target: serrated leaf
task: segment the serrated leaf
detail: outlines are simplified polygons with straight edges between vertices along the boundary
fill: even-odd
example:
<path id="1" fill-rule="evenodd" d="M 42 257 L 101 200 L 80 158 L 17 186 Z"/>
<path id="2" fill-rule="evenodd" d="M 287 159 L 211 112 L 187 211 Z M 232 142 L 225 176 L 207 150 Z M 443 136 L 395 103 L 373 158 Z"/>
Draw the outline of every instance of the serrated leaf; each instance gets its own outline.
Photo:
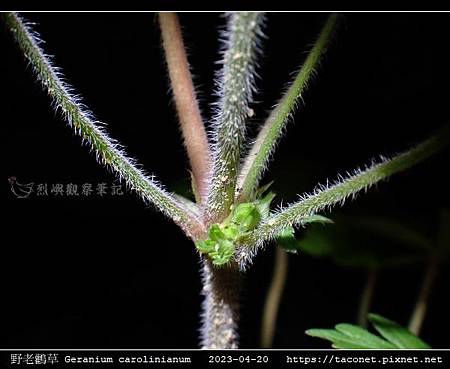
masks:
<path id="1" fill-rule="evenodd" d="M 376 335 L 361 327 L 345 323 L 337 324 L 334 329 L 311 329 L 304 332 L 311 336 L 325 339 L 331 342 L 333 348 L 356 349 L 383 349 L 414 348 L 423 349 L 431 347 L 414 335 L 405 328 L 396 323 L 376 314 L 369 314 L 369 319 L 381 336 Z"/>
<path id="2" fill-rule="evenodd" d="M 380 340 L 386 343 L 380 346 L 371 346 L 367 344 L 367 342 L 356 339 L 348 335 L 333 329 L 311 329 L 304 332 L 308 335 L 314 337 L 321 338 L 327 340 L 331 342 L 334 348 L 347 349 L 356 349 L 379 348 L 394 348 L 394 346 L 389 344 L 390 343 L 381 339 Z M 369 332 L 366 333 L 370 334 Z"/>
<path id="3" fill-rule="evenodd" d="M 394 345 L 379 337 L 358 326 L 346 323 L 336 324 L 335 328 L 337 331 L 343 334 L 348 337 L 348 338 L 360 343 L 365 347 L 385 349 L 395 348 Z"/>
<path id="4" fill-rule="evenodd" d="M 369 314 L 368 318 L 370 322 L 374 325 L 375 329 L 387 340 L 396 346 L 396 348 L 409 349 L 426 349 L 431 347 L 423 341 L 412 333 L 409 330 L 395 322 L 376 314 Z"/>

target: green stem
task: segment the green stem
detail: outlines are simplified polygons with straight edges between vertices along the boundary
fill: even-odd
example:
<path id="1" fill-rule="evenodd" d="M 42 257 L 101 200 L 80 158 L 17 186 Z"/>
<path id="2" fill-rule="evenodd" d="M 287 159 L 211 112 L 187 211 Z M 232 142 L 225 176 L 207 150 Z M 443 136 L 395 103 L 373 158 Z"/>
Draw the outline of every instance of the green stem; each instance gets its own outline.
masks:
<path id="1" fill-rule="evenodd" d="M 320 35 L 301 68 L 296 77 L 279 103 L 272 111 L 262 127 L 250 151 L 245 160 L 242 168 L 239 174 L 238 193 L 238 197 L 239 201 L 244 202 L 251 198 L 252 194 L 256 189 L 273 151 L 283 132 L 286 125 L 296 108 L 312 77 L 320 62 L 322 56 L 326 51 L 331 39 L 337 23 L 338 15 L 332 14 L 328 19 L 322 30 Z"/>
<path id="2" fill-rule="evenodd" d="M 288 269 L 288 254 L 280 247 L 276 247 L 276 251 L 273 275 L 271 284 L 267 294 L 263 312 L 263 317 L 261 331 L 261 348 L 272 348 L 273 341 L 281 298 L 284 290 Z"/>
<path id="3" fill-rule="evenodd" d="M 214 145 L 213 150 L 214 162 L 211 180 L 211 190 L 207 201 L 206 212 L 209 223 L 220 223 L 228 214 L 233 203 L 237 179 L 237 172 L 241 157 L 241 148 L 244 142 L 245 132 L 245 123 L 251 112 L 249 105 L 251 101 L 254 88 L 255 71 L 254 60 L 257 53 L 257 45 L 262 15 L 258 13 L 251 13 L 244 12 L 231 14 L 228 26 L 228 38 L 226 43 L 227 47 L 224 54 L 223 69 L 221 77 L 218 83 L 218 93 L 220 97 L 218 112 L 214 120 Z"/>
<path id="4" fill-rule="evenodd" d="M 362 327 L 366 328 L 368 324 L 368 316 L 371 304 L 372 304 L 373 296 L 377 278 L 378 276 L 378 269 L 374 267 L 367 270 L 367 280 L 362 293 L 359 306 L 357 323 Z"/>
<path id="5" fill-rule="evenodd" d="M 384 159 L 381 163 L 374 164 L 365 170 L 356 170 L 354 174 L 330 186 L 324 186 L 316 190 L 312 194 L 304 196 L 301 200 L 290 205 L 285 209 L 277 211 L 264 220 L 259 227 L 239 240 L 241 245 L 247 246 L 240 254 L 240 262 L 245 263 L 264 242 L 273 239 L 284 229 L 293 225 L 302 225 L 306 218 L 324 209 L 329 208 L 338 203 L 343 204 L 346 199 L 355 196 L 360 190 L 366 190 L 378 182 L 385 179 L 394 174 L 403 171 L 424 160 L 444 148 L 450 142 L 450 125 L 447 125 L 434 136 L 407 151 L 388 159 Z"/>
<path id="6" fill-rule="evenodd" d="M 153 180 L 137 168 L 137 164 L 131 159 L 126 156 L 123 150 L 115 141 L 108 137 L 103 127 L 95 120 L 90 112 L 82 106 L 78 98 L 73 97 L 72 88 L 63 81 L 61 74 L 56 72 L 50 61 L 39 46 L 34 32 L 14 13 L 4 13 L 3 18 L 8 28 L 11 32 L 19 47 L 30 63 L 37 77 L 54 102 L 55 110 L 59 110 L 69 125 L 95 152 L 100 163 L 109 167 L 145 200 L 153 204 L 162 212 L 169 217 L 185 231 L 187 235 L 194 239 L 200 237 L 204 232 L 204 228 L 198 217 L 187 209 Z"/>

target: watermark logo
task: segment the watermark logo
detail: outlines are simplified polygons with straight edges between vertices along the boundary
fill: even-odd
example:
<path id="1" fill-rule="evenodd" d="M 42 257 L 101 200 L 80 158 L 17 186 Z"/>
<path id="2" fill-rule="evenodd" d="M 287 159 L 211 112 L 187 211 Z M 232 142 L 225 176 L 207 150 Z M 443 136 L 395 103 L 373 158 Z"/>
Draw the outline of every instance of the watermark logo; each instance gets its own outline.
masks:
<path id="1" fill-rule="evenodd" d="M 13 176 L 8 178 L 12 193 L 18 198 L 28 198 L 31 194 L 33 191 L 34 183 L 32 183 L 22 184 L 18 182 L 16 177 Z"/>
<path id="2" fill-rule="evenodd" d="M 83 198 L 92 197 L 121 196 L 125 195 L 121 183 L 107 183 L 103 182 L 99 183 L 50 183 L 46 182 L 38 183 L 33 182 L 27 183 L 20 183 L 15 176 L 7 178 L 10 185 L 11 191 L 17 198 L 29 198 L 33 196 L 40 197 L 70 197 L 74 198 L 79 197 Z"/>

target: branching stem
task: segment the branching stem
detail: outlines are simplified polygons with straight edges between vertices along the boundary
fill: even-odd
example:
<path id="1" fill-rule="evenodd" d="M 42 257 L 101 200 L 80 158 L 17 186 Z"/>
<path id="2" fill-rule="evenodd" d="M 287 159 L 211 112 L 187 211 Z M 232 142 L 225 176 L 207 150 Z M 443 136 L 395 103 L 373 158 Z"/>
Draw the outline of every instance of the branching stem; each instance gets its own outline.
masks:
<path id="1" fill-rule="evenodd" d="M 218 94 L 220 98 L 218 105 L 218 109 L 214 122 L 214 147 L 213 151 L 214 161 L 211 183 L 211 188 L 207 203 L 207 219 L 209 223 L 221 222 L 227 216 L 234 201 L 237 178 L 237 173 L 241 158 L 241 149 L 244 143 L 245 133 L 245 125 L 247 118 L 252 115 L 249 104 L 252 100 L 252 96 L 254 88 L 255 70 L 254 60 L 257 52 L 257 44 L 260 31 L 261 13 L 254 13 L 241 12 L 231 14 L 229 20 L 222 72 L 218 82 Z"/>
<path id="2" fill-rule="evenodd" d="M 338 15 L 332 14 L 328 19 L 322 30 L 320 35 L 294 80 L 278 104 L 272 111 L 259 132 L 257 137 L 252 147 L 245 160 L 242 168 L 239 174 L 238 193 L 238 199 L 243 202 L 247 201 L 258 186 L 259 181 L 266 167 L 272 153 L 284 130 L 289 118 L 295 110 L 299 100 L 306 89 L 318 66 L 322 56 L 326 51 L 331 39 L 337 23 Z"/>
<path id="3" fill-rule="evenodd" d="M 207 180 L 211 163 L 211 154 L 205 129 L 198 104 L 186 53 L 180 26 L 176 13 L 159 13 L 159 19 L 164 51 L 172 89 L 184 142 L 189 159 L 196 187 L 201 198 L 205 199 L 207 188 Z"/>
<path id="4" fill-rule="evenodd" d="M 375 164 L 364 170 L 358 170 L 352 175 L 330 186 L 319 188 L 311 194 L 303 197 L 300 201 L 292 204 L 285 209 L 279 210 L 264 220 L 260 226 L 251 233 L 241 238 L 240 243 L 247 246 L 247 250 L 240 253 L 240 262 L 245 264 L 250 256 L 254 254 L 254 248 L 259 248 L 264 242 L 274 238 L 282 230 L 293 225 L 301 225 L 305 218 L 314 214 L 337 203 L 343 203 L 347 198 L 355 196 L 359 191 L 364 190 L 396 173 L 404 170 L 426 159 L 446 146 L 450 140 L 450 125 L 447 125 L 434 136 L 403 153 L 397 155 L 390 159 L 385 159 L 380 163 Z"/>
<path id="5" fill-rule="evenodd" d="M 70 127 L 91 147 L 100 163 L 110 168 L 145 200 L 151 203 L 176 223 L 193 239 L 200 237 L 205 231 L 202 223 L 197 216 L 179 202 L 150 177 L 148 177 L 141 171 L 133 160 L 127 157 L 119 145 L 107 135 L 101 123 L 97 122 L 92 115 L 72 93 L 72 88 L 63 81 L 61 74 L 57 72 L 46 55 L 39 46 L 39 42 L 32 30 L 14 13 L 4 13 L 3 18 L 21 50 L 30 63 L 39 80 L 52 99 L 56 110 L 60 111 Z"/>

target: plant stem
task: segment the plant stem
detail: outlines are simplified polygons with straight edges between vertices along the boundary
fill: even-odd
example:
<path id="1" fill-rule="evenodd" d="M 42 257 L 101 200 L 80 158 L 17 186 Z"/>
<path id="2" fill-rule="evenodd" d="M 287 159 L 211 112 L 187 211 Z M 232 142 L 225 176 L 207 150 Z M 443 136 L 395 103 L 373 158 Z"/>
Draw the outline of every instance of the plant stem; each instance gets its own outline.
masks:
<path id="1" fill-rule="evenodd" d="M 412 313 L 408 327 L 410 331 L 416 335 L 419 335 L 425 316 L 427 310 L 430 293 L 438 272 L 438 262 L 436 257 L 432 256 L 427 264 L 423 277 L 423 279 L 416 302 L 415 306 Z"/>
<path id="2" fill-rule="evenodd" d="M 284 290 L 288 269 L 288 254 L 280 247 L 276 247 L 276 251 L 273 275 L 271 284 L 269 289 L 267 295 L 264 307 L 261 331 L 261 348 L 271 348 L 273 343 L 274 334 L 276 325 L 281 298 Z"/>
<path id="3" fill-rule="evenodd" d="M 260 32 L 260 26 L 262 15 L 258 13 L 238 12 L 230 15 L 227 29 L 222 73 L 217 83 L 219 96 L 218 109 L 213 124 L 213 135 L 214 139 L 213 150 L 214 161 L 211 182 L 211 187 L 207 202 L 206 215 L 208 223 L 219 223 L 229 214 L 230 208 L 234 201 L 237 178 L 237 172 L 241 158 L 241 152 L 244 142 L 246 121 L 251 114 L 249 104 L 253 98 L 255 74 L 254 60 L 257 52 L 257 43 Z"/>
<path id="4" fill-rule="evenodd" d="M 289 118 L 295 110 L 301 97 L 319 64 L 322 56 L 326 51 L 331 39 L 337 23 L 338 15 L 330 15 L 321 32 L 315 44 L 294 80 L 278 104 L 272 111 L 259 132 L 255 141 L 250 151 L 246 157 L 239 175 L 238 192 L 238 199 L 243 202 L 247 201 L 258 186 L 259 181 L 266 167 L 272 153 L 284 130 Z"/>
<path id="5" fill-rule="evenodd" d="M 238 337 L 239 311 L 240 273 L 237 265 L 228 266 L 219 268 L 212 265 L 210 261 L 204 258 L 202 271 L 203 283 L 202 293 L 204 297 L 202 308 L 201 345 L 202 349 L 234 349 L 238 348 Z"/>
<path id="6" fill-rule="evenodd" d="M 448 145 L 450 138 L 450 125 L 446 125 L 434 136 L 426 140 L 409 150 L 397 155 L 390 159 L 383 158 L 382 162 L 373 165 L 364 170 L 355 170 L 353 175 L 341 179 L 331 186 L 320 186 L 311 194 L 303 196 L 301 200 L 290 205 L 286 209 L 282 209 L 274 213 L 267 218 L 251 233 L 242 237 L 239 242 L 242 246 L 246 246 L 247 250 L 240 252 L 239 259 L 240 265 L 245 266 L 256 253 L 256 249 L 262 246 L 264 242 L 274 238 L 284 229 L 293 225 L 302 225 L 306 218 L 324 209 L 329 208 L 337 203 L 343 204 L 346 199 L 355 196 L 360 190 L 366 190 L 378 182 L 385 179 L 394 174 L 403 171 L 428 158 Z"/>
<path id="7" fill-rule="evenodd" d="M 174 13 L 159 13 L 159 21 L 167 65 L 173 94 L 179 119 L 180 126 L 184 140 L 196 187 L 201 199 L 205 199 L 207 187 L 207 178 L 209 173 L 211 162 L 211 155 L 207 137 L 204 125 L 199 108 L 186 54 L 181 30 L 177 15 Z"/>
<path id="8" fill-rule="evenodd" d="M 74 95 L 71 88 L 63 79 L 60 73 L 55 70 L 50 61 L 41 48 L 34 32 L 15 13 L 2 13 L 3 18 L 21 50 L 30 63 L 38 79 L 53 101 L 55 109 L 60 111 L 70 127 L 93 149 L 99 162 L 111 168 L 118 175 L 119 179 L 123 180 L 145 200 L 153 204 L 183 229 L 187 235 L 194 239 L 202 236 L 205 232 L 204 226 L 198 217 L 184 206 L 168 193 L 151 177 L 146 176 L 138 167 L 135 161 L 126 156 L 123 149 L 113 140 L 109 138 L 102 125 L 97 122 L 93 116 L 82 104 L 79 98 Z"/>
<path id="9" fill-rule="evenodd" d="M 378 276 L 378 269 L 372 266 L 367 272 L 367 280 L 365 286 L 361 295 L 359 306 L 357 323 L 362 327 L 366 328 L 368 324 L 368 316 L 371 304 L 372 304 L 373 296 L 377 278 Z"/>

